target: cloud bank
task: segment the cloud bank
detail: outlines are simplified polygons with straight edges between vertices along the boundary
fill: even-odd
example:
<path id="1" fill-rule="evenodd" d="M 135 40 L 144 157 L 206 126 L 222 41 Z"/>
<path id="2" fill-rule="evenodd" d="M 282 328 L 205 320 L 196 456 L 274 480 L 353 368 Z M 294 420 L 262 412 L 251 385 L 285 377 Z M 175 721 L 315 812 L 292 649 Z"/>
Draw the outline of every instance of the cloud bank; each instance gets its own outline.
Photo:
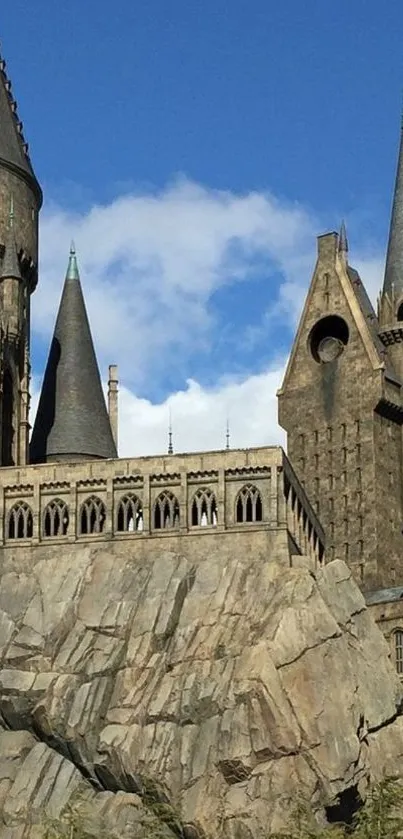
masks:
<path id="1" fill-rule="evenodd" d="M 232 446 L 246 446 L 285 442 L 277 426 L 276 389 L 280 384 L 285 362 L 284 334 L 294 330 L 313 268 L 316 234 L 323 231 L 319 220 L 306 208 L 278 200 L 267 192 L 243 194 L 212 190 L 181 177 L 163 190 L 121 196 L 109 203 L 77 211 L 49 202 L 42 215 L 40 283 L 33 299 L 33 340 L 38 347 L 48 347 L 60 296 L 71 238 L 76 242 L 85 296 L 102 374 L 110 363 L 118 363 L 121 380 L 120 407 L 120 455 L 166 452 L 168 421 L 172 413 L 175 448 L 180 451 L 224 447 L 227 416 L 230 423 Z M 362 266 L 374 281 L 380 267 L 376 256 L 363 254 Z M 248 304 L 254 299 L 254 318 L 249 318 Z M 40 370 L 35 370 L 35 389 L 39 388 Z"/>

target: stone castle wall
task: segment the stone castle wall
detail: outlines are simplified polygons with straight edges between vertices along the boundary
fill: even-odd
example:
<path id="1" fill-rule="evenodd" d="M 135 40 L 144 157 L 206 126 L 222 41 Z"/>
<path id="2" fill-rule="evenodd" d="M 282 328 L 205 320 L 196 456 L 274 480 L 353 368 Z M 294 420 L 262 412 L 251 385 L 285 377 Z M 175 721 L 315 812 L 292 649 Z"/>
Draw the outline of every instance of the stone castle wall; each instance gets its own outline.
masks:
<path id="1" fill-rule="evenodd" d="M 314 567 L 323 560 L 324 538 L 322 529 L 282 449 L 277 447 L 264 448 L 64 464 L 47 464 L 1 470 L 0 505 L 0 544 L 13 552 L 29 545 L 114 540 L 137 540 L 143 543 L 156 538 L 167 539 L 178 547 L 178 539 L 185 537 L 190 541 L 187 550 L 196 551 L 203 540 L 203 551 L 212 549 L 215 544 L 220 551 L 224 533 L 233 550 L 264 550 L 267 531 L 280 528 L 286 532 L 291 554 L 304 554 Z"/>

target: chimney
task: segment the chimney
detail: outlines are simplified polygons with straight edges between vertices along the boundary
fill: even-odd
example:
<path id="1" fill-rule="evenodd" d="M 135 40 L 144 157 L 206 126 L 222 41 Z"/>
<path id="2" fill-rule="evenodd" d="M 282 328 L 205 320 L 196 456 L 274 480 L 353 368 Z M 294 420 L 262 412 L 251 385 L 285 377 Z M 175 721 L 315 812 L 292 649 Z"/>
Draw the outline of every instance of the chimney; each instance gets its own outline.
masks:
<path id="1" fill-rule="evenodd" d="M 114 441 L 117 449 L 118 447 L 118 383 L 119 385 L 118 376 L 118 369 L 117 365 L 110 365 L 109 368 L 108 395 L 108 410 L 111 428 Z"/>

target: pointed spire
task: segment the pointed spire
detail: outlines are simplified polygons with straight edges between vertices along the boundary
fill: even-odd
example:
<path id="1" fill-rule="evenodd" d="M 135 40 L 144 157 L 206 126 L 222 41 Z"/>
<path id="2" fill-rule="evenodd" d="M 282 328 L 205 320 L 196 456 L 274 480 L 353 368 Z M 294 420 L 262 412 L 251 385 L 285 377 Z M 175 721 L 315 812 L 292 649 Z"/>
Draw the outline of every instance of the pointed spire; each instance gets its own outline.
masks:
<path id="1" fill-rule="evenodd" d="M 169 414 L 169 420 L 168 441 L 168 454 L 172 454 L 174 453 L 173 448 L 173 442 L 172 437 L 173 439 L 172 424 L 172 414 L 170 409 Z"/>
<path id="2" fill-rule="evenodd" d="M 347 259 L 349 247 L 348 249 L 348 243 L 346 227 L 344 220 L 342 220 L 339 235 L 338 250 L 340 254 L 344 254 Z"/>
<path id="3" fill-rule="evenodd" d="M 72 247 L 53 338 L 50 350 L 31 442 L 31 462 L 37 463 L 65 460 L 81 460 L 97 458 L 115 458 L 117 454 L 107 410 L 83 295 L 74 247 Z"/>
<path id="4" fill-rule="evenodd" d="M 397 169 L 392 209 L 384 279 L 383 292 L 387 293 L 391 296 L 394 288 L 395 296 L 399 296 L 403 291 L 403 119 L 402 119 Z"/>
<path id="5" fill-rule="evenodd" d="M 226 450 L 229 450 L 230 448 L 230 431 L 229 418 L 227 418 L 226 429 Z"/>
<path id="6" fill-rule="evenodd" d="M 0 275 L 0 280 L 5 279 L 14 279 L 21 280 L 22 278 L 18 256 L 14 230 L 14 209 L 13 198 L 12 195 L 10 200 L 9 223 L 6 238 L 4 255 Z"/>
<path id="7" fill-rule="evenodd" d="M 42 192 L 33 170 L 28 153 L 28 146 L 23 135 L 22 124 L 18 116 L 16 103 L 11 91 L 11 84 L 6 71 L 6 63 L 0 54 L 0 165 L 13 170 L 17 168 L 21 176 L 30 182 L 39 199 L 40 204 L 42 200 Z"/>

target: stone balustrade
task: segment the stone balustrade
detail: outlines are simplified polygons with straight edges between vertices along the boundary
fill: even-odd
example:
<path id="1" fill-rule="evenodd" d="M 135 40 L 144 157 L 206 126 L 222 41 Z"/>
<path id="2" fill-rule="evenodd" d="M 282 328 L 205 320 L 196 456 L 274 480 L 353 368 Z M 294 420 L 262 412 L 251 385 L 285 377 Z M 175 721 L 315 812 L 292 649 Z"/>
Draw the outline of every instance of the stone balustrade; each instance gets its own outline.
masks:
<path id="1" fill-rule="evenodd" d="M 61 463 L 1 469 L 0 506 L 0 542 L 6 546 L 40 542 L 79 541 L 93 539 L 143 539 L 176 535 L 218 533 L 231 530 L 286 528 L 289 533 L 291 553 L 304 554 L 314 564 L 322 562 L 324 551 L 324 535 L 319 522 L 286 456 L 280 447 L 258 448 L 74 463 Z"/>

